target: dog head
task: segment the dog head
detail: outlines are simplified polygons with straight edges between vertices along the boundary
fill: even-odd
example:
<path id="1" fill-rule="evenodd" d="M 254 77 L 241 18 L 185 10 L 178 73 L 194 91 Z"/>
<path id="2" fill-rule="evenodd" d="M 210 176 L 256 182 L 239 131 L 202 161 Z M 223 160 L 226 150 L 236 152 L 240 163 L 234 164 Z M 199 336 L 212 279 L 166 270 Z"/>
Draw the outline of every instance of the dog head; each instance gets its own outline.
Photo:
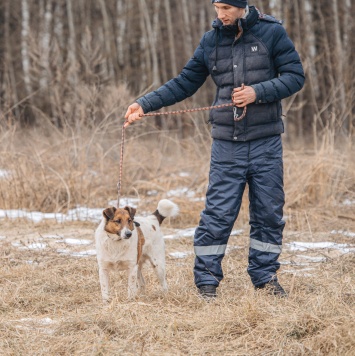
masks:
<path id="1" fill-rule="evenodd" d="M 134 222 L 133 222 L 136 211 L 137 210 L 131 207 L 127 206 L 121 210 L 121 208 L 117 209 L 113 207 L 108 208 L 103 211 L 103 215 L 106 220 L 105 231 L 111 235 L 111 239 L 114 234 L 113 240 L 118 241 L 122 239 L 128 239 L 132 236 L 132 232 L 134 229 Z"/>

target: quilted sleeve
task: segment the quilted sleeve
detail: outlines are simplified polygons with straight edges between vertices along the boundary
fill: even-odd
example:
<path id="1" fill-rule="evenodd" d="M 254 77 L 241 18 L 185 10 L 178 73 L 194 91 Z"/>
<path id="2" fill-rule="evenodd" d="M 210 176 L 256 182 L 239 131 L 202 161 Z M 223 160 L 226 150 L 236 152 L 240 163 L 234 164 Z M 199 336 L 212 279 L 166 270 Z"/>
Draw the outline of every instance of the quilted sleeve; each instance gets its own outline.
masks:
<path id="1" fill-rule="evenodd" d="M 274 25 L 275 29 L 273 34 L 272 55 L 274 66 L 278 74 L 276 78 L 253 85 L 252 86 L 256 93 L 256 103 L 268 103 L 280 100 L 290 96 L 303 88 L 305 78 L 302 63 L 293 43 L 288 36 L 284 28 L 279 25 Z"/>
<path id="2" fill-rule="evenodd" d="M 144 113 L 157 110 L 163 107 L 169 106 L 181 101 L 191 96 L 202 86 L 209 74 L 208 69 L 204 61 L 204 37 L 203 37 L 192 58 L 187 63 L 179 75 L 166 83 L 156 90 L 149 93 L 139 98 L 137 101 L 143 109 Z"/>

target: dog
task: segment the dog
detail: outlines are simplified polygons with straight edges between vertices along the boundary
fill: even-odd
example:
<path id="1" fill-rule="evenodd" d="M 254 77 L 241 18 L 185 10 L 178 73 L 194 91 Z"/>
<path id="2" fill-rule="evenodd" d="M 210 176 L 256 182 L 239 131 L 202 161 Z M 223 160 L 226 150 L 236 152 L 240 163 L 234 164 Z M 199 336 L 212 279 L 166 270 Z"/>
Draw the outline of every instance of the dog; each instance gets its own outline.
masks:
<path id="1" fill-rule="evenodd" d="M 134 298 L 141 291 L 145 288 L 145 283 L 142 273 L 142 265 L 146 262 L 150 262 L 156 273 L 162 289 L 165 293 L 168 289 L 166 280 L 165 257 L 165 245 L 163 235 L 161 231 L 160 226 L 165 218 L 176 216 L 179 211 L 178 206 L 170 200 L 164 199 L 159 201 L 156 211 L 147 217 L 135 217 L 136 209 L 128 206 L 121 208 L 110 207 L 103 210 L 103 216 L 100 224 L 96 230 L 95 235 L 95 239 L 99 272 L 99 277 L 103 302 L 108 303 L 110 291 L 109 284 L 109 271 L 113 269 L 128 271 L 128 298 Z"/>

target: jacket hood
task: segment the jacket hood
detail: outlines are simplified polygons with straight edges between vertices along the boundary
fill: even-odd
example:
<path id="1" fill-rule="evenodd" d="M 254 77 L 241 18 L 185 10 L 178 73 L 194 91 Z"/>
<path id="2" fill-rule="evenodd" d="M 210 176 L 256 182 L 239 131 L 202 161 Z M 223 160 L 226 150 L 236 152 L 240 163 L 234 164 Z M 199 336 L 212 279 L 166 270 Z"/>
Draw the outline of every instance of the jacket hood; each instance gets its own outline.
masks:
<path id="1" fill-rule="evenodd" d="M 224 33 L 230 33 L 235 34 L 238 30 L 238 23 L 239 21 L 241 25 L 243 29 L 243 30 L 247 30 L 254 26 L 257 21 L 258 21 L 260 14 L 259 10 L 254 6 L 250 6 L 249 8 L 249 12 L 248 16 L 244 19 L 238 19 L 234 25 L 223 25 L 222 21 L 220 19 L 216 18 L 212 23 L 212 27 L 220 30 Z"/>

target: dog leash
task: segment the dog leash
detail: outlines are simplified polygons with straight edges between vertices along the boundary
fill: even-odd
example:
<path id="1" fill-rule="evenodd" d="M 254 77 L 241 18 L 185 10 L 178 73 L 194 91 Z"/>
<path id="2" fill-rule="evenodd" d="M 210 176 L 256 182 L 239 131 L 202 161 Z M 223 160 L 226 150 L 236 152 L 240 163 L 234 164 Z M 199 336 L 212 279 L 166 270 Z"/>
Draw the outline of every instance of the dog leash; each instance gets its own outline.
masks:
<path id="1" fill-rule="evenodd" d="M 225 107 L 229 107 L 233 106 L 233 110 L 234 118 L 235 121 L 239 121 L 243 119 L 244 118 L 246 114 L 247 106 L 245 106 L 241 115 L 238 115 L 237 110 L 237 108 L 233 102 L 229 103 L 211 106 L 205 107 L 178 110 L 174 111 L 158 112 L 149 113 L 145 114 L 141 114 L 140 117 L 156 116 L 169 115 L 188 113 L 192 112 L 205 111 L 221 108 Z M 241 90 L 244 90 L 244 82 L 241 86 Z"/>
<path id="2" fill-rule="evenodd" d="M 119 205 L 121 193 L 122 174 L 123 168 L 123 156 L 124 152 L 125 134 L 125 125 L 124 127 L 126 120 L 122 126 L 121 141 L 120 161 L 119 172 L 119 180 L 117 184 L 117 189 L 118 193 L 117 198 L 117 208 L 119 208 Z"/>
<path id="3" fill-rule="evenodd" d="M 172 115 L 188 113 L 193 112 L 203 111 L 207 111 L 220 108 L 233 106 L 233 111 L 234 121 L 240 121 L 246 116 L 247 106 L 244 106 L 242 114 L 238 116 L 237 108 L 233 102 L 229 103 L 211 106 L 205 107 L 177 110 L 173 111 L 157 112 L 142 114 L 141 113 L 140 117 L 147 117 L 167 115 Z M 119 208 L 119 205 L 121 193 L 122 178 L 123 164 L 124 146 L 125 140 L 125 123 L 128 121 L 125 121 L 122 127 L 121 151 L 120 162 L 119 180 L 117 184 L 118 195 L 117 198 L 117 208 Z M 245 89 L 244 88 L 244 82 L 241 86 L 241 90 Z"/>

